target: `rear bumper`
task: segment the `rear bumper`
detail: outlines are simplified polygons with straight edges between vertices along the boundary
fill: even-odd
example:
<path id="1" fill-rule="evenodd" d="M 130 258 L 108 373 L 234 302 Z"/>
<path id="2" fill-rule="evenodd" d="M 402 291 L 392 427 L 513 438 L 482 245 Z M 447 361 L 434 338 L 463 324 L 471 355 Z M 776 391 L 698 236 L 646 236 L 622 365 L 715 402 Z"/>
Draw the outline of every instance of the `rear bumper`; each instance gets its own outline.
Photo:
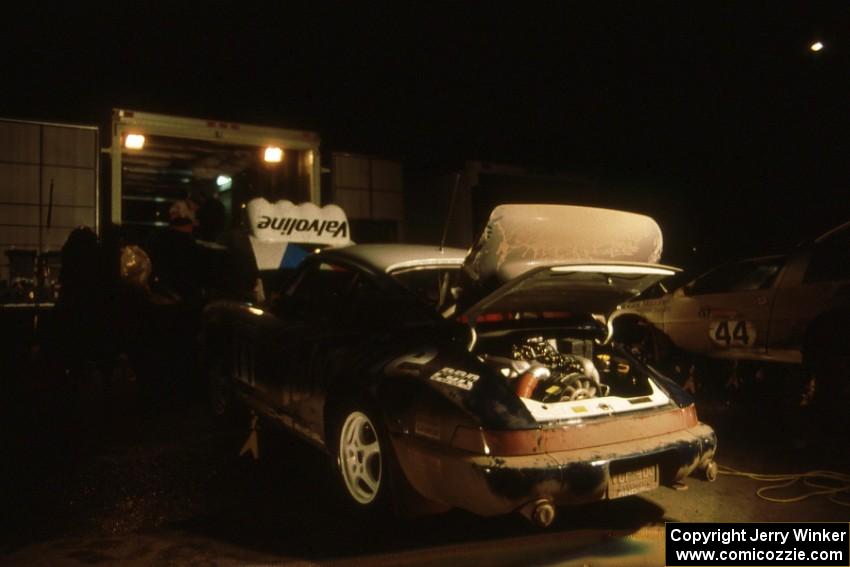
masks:
<path id="1" fill-rule="evenodd" d="M 669 485 L 705 466 L 713 459 L 717 442 L 714 431 L 707 425 L 699 423 L 691 427 L 642 439 L 625 441 L 593 447 L 517 456 L 486 456 L 437 445 L 407 435 L 394 435 L 393 443 L 400 465 L 411 485 L 426 498 L 449 506 L 462 508 L 483 516 L 509 513 L 530 502 L 545 498 L 558 505 L 575 504 L 606 499 L 612 471 L 624 471 L 657 465 L 660 485 Z"/>

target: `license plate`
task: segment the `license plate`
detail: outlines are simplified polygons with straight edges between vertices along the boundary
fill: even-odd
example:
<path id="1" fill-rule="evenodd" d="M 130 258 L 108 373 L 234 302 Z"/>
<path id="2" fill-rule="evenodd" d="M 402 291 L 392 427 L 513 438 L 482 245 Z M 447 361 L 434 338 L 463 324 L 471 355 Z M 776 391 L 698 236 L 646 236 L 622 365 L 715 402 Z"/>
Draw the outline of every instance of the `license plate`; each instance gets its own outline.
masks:
<path id="1" fill-rule="evenodd" d="M 629 496 L 653 489 L 659 487 L 658 470 L 657 464 L 642 468 L 612 475 L 608 487 L 608 498 L 611 499 Z"/>

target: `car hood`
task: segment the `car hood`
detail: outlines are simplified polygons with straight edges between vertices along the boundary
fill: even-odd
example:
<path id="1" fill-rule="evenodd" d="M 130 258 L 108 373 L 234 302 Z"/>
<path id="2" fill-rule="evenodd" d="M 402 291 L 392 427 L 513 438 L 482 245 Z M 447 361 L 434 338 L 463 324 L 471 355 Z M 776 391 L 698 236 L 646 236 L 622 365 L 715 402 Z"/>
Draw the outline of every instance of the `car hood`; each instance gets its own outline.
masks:
<path id="1" fill-rule="evenodd" d="M 658 264 L 662 249 L 662 233 L 656 222 L 648 216 L 616 210 L 564 205 L 503 205 L 495 208 L 482 234 L 464 262 L 464 284 L 461 299 L 463 314 L 471 321 L 484 312 L 526 312 L 567 311 L 608 315 L 620 304 L 662 279 L 673 275 L 678 269 Z"/>

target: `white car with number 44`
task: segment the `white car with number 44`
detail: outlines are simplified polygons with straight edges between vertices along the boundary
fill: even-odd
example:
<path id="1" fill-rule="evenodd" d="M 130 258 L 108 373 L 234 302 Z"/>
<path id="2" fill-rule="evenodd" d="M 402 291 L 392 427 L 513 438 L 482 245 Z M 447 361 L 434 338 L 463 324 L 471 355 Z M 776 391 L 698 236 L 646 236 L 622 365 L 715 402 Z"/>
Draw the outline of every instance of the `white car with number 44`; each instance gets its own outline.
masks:
<path id="1" fill-rule="evenodd" d="M 798 363 L 804 362 L 815 371 L 846 369 L 850 342 L 850 223 L 846 223 L 812 241 L 800 245 L 789 254 L 748 259 L 722 265 L 669 293 L 659 286 L 649 290 L 635 300 L 621 306 L 616 316 L 620 324 L 630 319 L 648 322 L 679 348 L 689 352 L 720 358 Z"/>

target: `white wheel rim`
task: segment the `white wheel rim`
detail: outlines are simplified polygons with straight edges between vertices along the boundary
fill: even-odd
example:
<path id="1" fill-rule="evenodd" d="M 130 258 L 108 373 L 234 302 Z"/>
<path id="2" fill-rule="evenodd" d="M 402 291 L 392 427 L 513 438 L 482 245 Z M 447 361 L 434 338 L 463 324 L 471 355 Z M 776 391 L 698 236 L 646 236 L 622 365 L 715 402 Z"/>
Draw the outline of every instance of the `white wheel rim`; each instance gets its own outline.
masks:
<path id="1" fill-rule="evenodd" d="M 347 416 L 342 426 L 340 434 L 338 459 L 344 483 L 351 497 L 360 504 L 368 504 L 376 498 L 380 487 L 382 467 L 379 442 L 375 427 L 366 415 L 356 410 Z"/>

